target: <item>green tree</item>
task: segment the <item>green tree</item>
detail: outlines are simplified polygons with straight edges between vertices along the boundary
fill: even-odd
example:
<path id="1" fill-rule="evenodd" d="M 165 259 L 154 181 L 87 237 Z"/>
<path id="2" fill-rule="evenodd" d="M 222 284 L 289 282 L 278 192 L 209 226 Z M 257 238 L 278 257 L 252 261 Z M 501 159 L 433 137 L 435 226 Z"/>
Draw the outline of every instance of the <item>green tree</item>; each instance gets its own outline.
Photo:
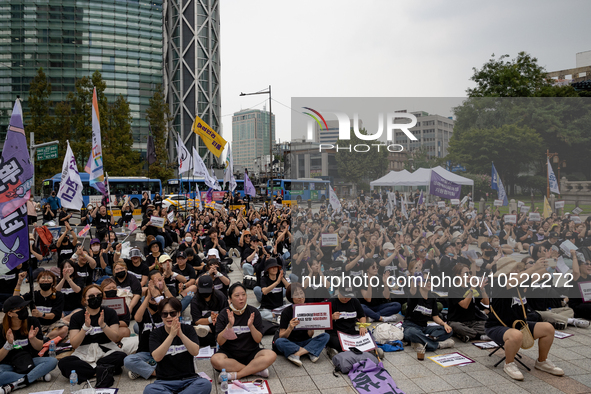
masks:
<path id="1" fill-rule="evenodd" d="M 28 102 L 28 109 L 25 114 L 26 132 L 34 132 L 35 144 L 49 142 L 55 139 L 54 124 L 53 119 L 50 114 L 52 103 L 49 99 L 52 91 L 51 84 L 48 79 L 42 68 L 39 68 L 35 76 L 30 83 Z M 52 176 L 61 171 L 61 163 L 58 158 L 35 163 L 36 170 L 35 185 L 35 191 L 40 189 L 42 180 Z M 65 146 L 60 145 L 58 151 L 65 153 Z M 64 157 L 62 154 L 57 157 Z"/>
<path id="2" fill-rule="evenodd" d="M 491 163 L 493 162 L 506 188 L 516 183 L 518 173 L 526 168 L 532 162 L 544 155 L 543 150 L 543 139 L 535 130 L 526 126 L 504 125 L 500 127 L 484 128 L 473 128 L 465 131 L 462 138 L 452 138 L 449 145 L 447 158 L 453 162 L 463 164 L 469 173 L 491 173 Z"/>
<path id="3" fill-rule="evenodd" d="M 510 56 L 505 54 L 496 59 L 494 53 L 488 62 L 483 65 L 481 69 L 473 68 L 474 73 L 471 79 L 478 85 L 474 88 L 468 88 L 467 93 L 469 97 L 532 97 L 538 95 L 542 89 L 550 86 L 545 69 L 537 63 L 537 58 L 533 57 L 525 52 L 519 52 L 516 58 L 509 61 L 504 61 Z"/>
<path id="4" fill-rule="evenodd" d="M 119 95 L 113 104 L 109 106 L 107 114 L 100 116 L 102 117 L 106 115 L 108 119 L 107 127 L 101 128 L 101 132 L 103 156 L 103 161 L 105 169 L 114 175 L 121 176 L 137 176 L 140 170 L 140 153 L 136 151 L 132 150 L 133 142 L 133 138 L 131 125 L 132 119 L 129 104 L 123 96 Z"/>
<path id="5" fill-rule="evenodd" d="M 442 164 L 446 159 L 442 158 L 438 158 L 434 156 L 430 156 L 429 152 L 425 146 L 421 146 L 416 149 L 410 152 L 410 155 L 405 164 L 405 169 L 410 172 L 414 172 L 417 168 L 433 168 L 438 166 Z"/>
<path id="6" fill-rule="evenodd" d="M 150 178 L 157 178 L 163 181 L 172 178 L 174 174 L 174 170 L 172 166 L 168 165 L 168 153 L 166 146 L 168 131 L 168 124 L 170 117 L 170 111 L 168 106 L 165 101 L 162 86 L 159 85 L 150 100 L 148 109 L 146 111 L 146 118 L 150 124 L 152 136 L 153 135 L 156 154 L 156 162 L 149 166 Z"/>
<path id="7" fill-rule="evenodd" d="M 376 146 L 370 146 L 371 142 L 362 140 L 356 136 L 352 130 L 350 140 L 338 140 L 336 144 L 339 148 L 336 157 L 339 176 L 344 180 L 352 182 L 358 186 L 366 185 L 370 181 L 377 179 L 386 173 L 388 166 L 388 153 L 385 145 L 380 146 L 379 153 Z M 372 148 L 367 152 L 355 152 L 353 147 L 359 144 L 367 144 Z M 360 134 L 368 135 L 367 130 L 361 129 Z M 349 153 L 349 146 L 351 148 Z"/>

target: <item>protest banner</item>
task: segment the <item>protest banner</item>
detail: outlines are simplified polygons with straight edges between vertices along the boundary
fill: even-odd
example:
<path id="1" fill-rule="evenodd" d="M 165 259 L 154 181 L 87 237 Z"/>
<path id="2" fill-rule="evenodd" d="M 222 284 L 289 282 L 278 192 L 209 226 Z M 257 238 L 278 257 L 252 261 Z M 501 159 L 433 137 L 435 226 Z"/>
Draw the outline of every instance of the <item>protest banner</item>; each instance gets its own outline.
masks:
<path id="1" fill-rule="evenodd" d="M 570 218 L 575 224 L 579 224 L 582 223 L 581 218 L 577 215 L 571 215 Z"/>
<path id="2" fill-rule="evenodd" d="M 447 354 L 431 356 L 427 357 L 441 366 L 445 368 L 452 366 L 466 365 L 474 362 L 475 361 L 457 352 Z"/>
<path id="3" fill-rule="evenodd" d="M 453 205 L 460 205 L 460 200 L 458 199 L 451 199 L 450 202 Z"/>
<path id="4" fill-rule="evenodd" d="M 362 336 L 357 335 L 355 336 L 346 334 L 342 332 L 337 331 L 340 343 L 343 351 L 347 351 L 350 348 L 354 347 L 362 351 L 370 351 L 376 348 L 377 346 L 373 340 L 369 332 Z"/>
<path id="5" fill-rule="evenodd" d="M 293 305 L 293 317 L 298 319 L 300 323 L 296 328 L 296 330 L 328 330 L 332 329 L 332 312 L 331 303 L 327 302 L 323 303 L 314 303 Z"/>
<path id="6" fill-rule="evenodd" d="M 522 205 L 520 208 L 520 212 L 523 213 L 528 213 L 530 209 L 530 207 L 525 205 Z"/>
<path id="7" fill-rule="evenodd" d="M 556 201 L 555 204 L 555 209 L 559 209 L 564 208 L 565 204 L 565 201 L 563 200 L 559 200 L 561 201 Z"/>
<path id="8" fill-rule="evenodd" d="M 151 216 L 150 220 L 152 224 L 154 227 L 163 228 L 165 223 L 165 218 L 158 217 L 154 216 Z"/>
<path id="9" fill-rule="evenodd" d="M 501 200 L 495 199 L 494 202 L 494 206 L 498 207 L 503 206 L 503 200 Z"/>
<path id="10" fill-rule="evenodd" d="M 338 234 L 334 233 L 336 234 L 322 234 L 321 237 L 321 246 L 324 247 L 334 247 L 338 246 Z"/>
<path id="11" fill-rule="evenodd" d="M 126 305 L 125 298 L 121 297 L 114 297 L 112 298 L 104 298 L 102 302 L 102 306 L 104 307 L 108 307 L 112 309 L 116 312 L 118 316 L 122 316 L 126 314 L 128 310 Z"/>
<path id="12" fill-rule="evenodd" d="M 574 208 L 571 212 L 575 215 L 579 215 L 582 211 L 583 213 L 583 209 L 579 208 L 581 207 L 578 207 Z"/>
<path id="13" fill-rule="evenodd" d="M 591 281 L 586 281 L 588 282 L 579 282 L 578 284 L 581 295 L 583 302 L 591 302 Z"/>
<path id="14" fill-rule="evenodd" d="M 505 223 L 511 223 L 516 224 L 516 215 L 504 215 L 504 219 Z"/>
<path id="15" fill-rule="evenodd" d="M 437 206 L 438 204 L 438 208 L 445 208 L 445 201 L 438 201 Z"/>
<path id="16" fill-rule="evenodd" d="M 540 222 L 541 220 L 541 218 L 540 213 L 536 213 L 532 212 L 530 214 L 529 212 L 528 220 L 536 222 Z"/>

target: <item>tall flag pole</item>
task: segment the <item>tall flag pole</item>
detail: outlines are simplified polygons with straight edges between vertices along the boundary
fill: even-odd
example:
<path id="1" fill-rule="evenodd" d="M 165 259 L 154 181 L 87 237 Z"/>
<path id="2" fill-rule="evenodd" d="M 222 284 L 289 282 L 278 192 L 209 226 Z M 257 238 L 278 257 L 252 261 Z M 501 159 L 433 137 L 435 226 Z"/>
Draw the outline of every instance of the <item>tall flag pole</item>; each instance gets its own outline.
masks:
<path id="1" fill-rule="evenodd" d="M 550 192 L 558 194 L 560 194 L 560 193 L 556 176 L 555 176 L 551 165 L 548 156 L 547 159 L 547 169 L 548 183 Z"/>
<path id="2" fill-rule="evenodd" d="M 498 192 L 498 198 L 499 200 L 503 200 L 503 206 L 507 206 L 508 204 L 508 198 L 501 180 L 496 169 L 494 165 L 494 163 L 492 163 L 491 184 L 491 189 L 499 191 Z"/>
<path id="3" fill-rule="evenodd" d="M 30 198 L 34 170 L 29 156 L 22 118 L 22 109 L 18 98 L 14 105 L 0 161 L 0 274 L 4 274 L 21 264 L 29 260 L 29 250 L 26 201 Z"/>
<path id="4" fill-rule="evenodd" d="M 60 187 L 56 196 L 61 199 L 61 204 L 63 208 L 80 211 L 83 205 L 82 191 L 83 187 L 78 170 L 75 157 L 67 140 L 67 149 L 62 168 Z"/>
<path id="5" fill-rule="evenodd" d="M 104 182 L 104 174 L 102 150 L 100 122 L 99 111 L 96 88 L 93 89 L 92 114 L 92 140 L 91 153 L 92 159 L 90 167 L 89 185 L 97 190 L 103 195 L 107 193 Z"/>
<path id="6" fill-rule="evenodd" d="M 339 212 L 342 208 L 342 206 L 338 198 L 331 185 L 329 185 L 329 202 L 333 210 L 337 212 Z"/>

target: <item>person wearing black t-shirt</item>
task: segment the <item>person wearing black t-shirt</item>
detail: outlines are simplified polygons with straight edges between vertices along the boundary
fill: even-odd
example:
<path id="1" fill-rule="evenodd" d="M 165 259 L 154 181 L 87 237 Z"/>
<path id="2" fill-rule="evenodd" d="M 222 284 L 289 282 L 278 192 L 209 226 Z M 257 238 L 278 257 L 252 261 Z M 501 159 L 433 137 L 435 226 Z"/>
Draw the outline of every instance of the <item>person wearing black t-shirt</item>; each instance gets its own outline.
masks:
<path id="1" fill-rule="evenodd" d="M 587 320 L 591 320 L 591 303 L 587 302 L 584 302 L 580 291 L 579 284 L 586 284 L 588 287 L 591 280 L 591 261 L 589 258 L 591 250 L 591 238 L 588 238 L 583 241 L 583 246 L 579 251 L 588 258 L 585 262 L 579 261 L 575 254 L 571 253 L 571 255 L 574 255 L 572 269 L 573 278 L 574 282 L 569 295 L 568 306 L 574 310 L 575 316 L 577 318 L 582 318 Z"/>
<path id="2" fill-rule="evenodd" d="M 160 256 L 161 256 L 163 252 L 163 248 L 161 244 L 156 240 L 154 240 L 148 244 L 148 251 L 151 253 L 146 255 L 145 263 L 149 268 L 149 270 L 159 269 L 158 260 Z"/>
<path id="3" fill-rule="evenodd" d="M 136 311 L 134 318 L 138 324 L 139 330 L 139 341 L 136 353 L 127 356 L 124 361 L 124 365 L 129 371 L 129 377 L 133 380 L 141 376 L 146 380 L 156 375 L 156 363 L 152 357 L 149 347 L 149 341 L 151 333 L 164 325 L 161 317 L 158 313 L 158 303 L 164 299 L 166 294 L 170 295 L 167 290 L 160 272 L 155 270 L 150 272 L 148 284 L 148 291 L 143 301 Z"/>
<path id="4" fill-rule="evenodd" d="M 143 192 L 141 203 L 141 213 L 144 214 L 146 213 L 148 207 L 152 202 L 150 198 L 150 196 L 148 192 Z"/>
<path id="5" fill-rule="evenodd" d="M 28 386 L 41 378 L 48 383 L 51 379 L 50 372 L 57 366 L 57 359 L 48 357 L 39 357 L 38 353 L 43 347 L 43 337 L 39 321 L 34 317 L 29 317 L 27 309 L 30 301 L 26 301 L 18 296 L 11 296 L 5 302 L 3 306 L 4 317 L 3 324 L 0 328 L 0 392 L 7 393 Z M 26 374 L 15 372 L 13 362 L 24 356 L 33 362 Z"/>
<path id="6" fill-rule="evenodd" d="M 60 236 L 57 241 L 56 245 L 58 252 L 58 264 L 61 264 L 65 260 L 70 258 L 75 253 L 77 244 L 77 236 L 68 223 L 65 224 L 66 229 Z M 71 242 L 67 232 L 72 234 L 72 240 Z"/>
<path id="7" fill-rule="evenodd" d="M 75 262 L 74 267 L 76 272 L 78 276 L 82 278 L 84 282 L 84 287 L 92 284 L 93 278 L 93 272 L 97 265 L 97 263 L 82 247 L 80 245 L 77 249 L 76 254 L 71 258 Z"/>
<path id="8" fill-rule="evenodd" d="M 265 273 L 261 280 L 260 285 L 262 294 L 261 301 L 261 305 L 259 309 L 262 318 L 266 320 L 272 320 L 273 318 L 272 310 L 283 306 L 283 299 L 285 295 L 285 290 L 289 283 L 284 277 L 284 273 L 276 259 L 270 258 L 265 261 Z"/>
<path id="9" fill-rule="evenodd" d="M 191 312 L 192 322 L 203 346 L 210 346 L 215 347 L 216 343 L 215 334 L 215 326 L 219 313 L 224 309 L 229 307 L 227 298 L 222 291 L 215 289 L 213 278 L 209 275 L 203 275 L 199 277 L 197 291 L 191 301 Z"/>
<path id="10" fill-rule="evenodd" d="M 351 335 L 358 335 L 362 336 L 367 333 L 367 329 L 363 326 L 359 327 L 359 332 L 356 331 L 356 322 L 366 323 L 366 316 L 360 303 L 353 292 L 351 287 L 340 286 L 337 292 L 337 297 L 331 299 L 332 309 L 333 330 L 326 330 L 330 337 L 327 346 L 327 353 L 330 359 L 338 353 L 343 351 L 338 335 L 338 331 Z"/>
<path id="11" fill-rule="evenodd" d="M 182 305 L 176 298 L 166 298 L 159 303 L 158 312 L 162 317 L 165 326 L 157 328 L 150 334 L 149 347 L 153 359 L 157 362 L 156 371 L 157 380 L 145 387 L 144 394 L 181 393 L 203 393 L 207 394 L 211 392 L 212 384 L 206 379 L 196 374 L 192 357 L 199 355 L 199 338 L 191 326 L 179 323 Z"/>
<path id="12" fill-rule="evenodd" d="M 136 277 L 140 283 L 142 287 L 146 286 L 148 281 L 149 269 L 148 265 L 142 261 L 144 257 L 139 248 L 135 247 L 132 248 L 129 253 L 130 259 L 121 259 L 121 254 L 122 244 L 118 244 L 113 259 L 114 265 L 122 260 L 124 261 L 127 267 L 128 273 Z"/>
<path id="13" fill-rule="evenodd" d="M 454 285 L 449 288 L 448 303 L 448 324 L 452 327 L 454 334 L 464 342 L 476 339 L 486 340 L 484 326 L 486 321 L 477 317 L 478 305 L 483 308 L 488 308 L 489 304 L 489 299 L 486 290 L 486 283 L 481 281 L 479 287 L 475 277 L 470 281 L 471 277 L 469 267 L 463 264 L 458 264 L 453 269 L 454 277 L 462 278 L 462 286 L 456 286 Z"/>
<path id="14" fill-rule="evenodd" d="M 545 259 L 540 259 L 524 271 L 519 271 L 518 262 L 509 257 L 500 260 L 497 264 L 497 271 L 492 279 L 496 282 L 492 286 L 491 312 L 485 326 L 487 336 L 497 343 L 504 346 L 505 354 L 504 372 L 515 380 L 524 380 L 523 375 L 514 363 L 515 356 L 522 345 L 523 335 L 521 331 L 523 324 L 518 324 L 512 329 L 514 322 L 527 320 L 524 309 L 527 302 L 523 292 L 519 290 L 519 286 L 534 274 L 542 275 L 547 272 L 548 264 Z M 527 321 L 527 325 L 534 339 L 538 339 L 538 358 L 535 364 L 535 368 L 554 375 L 560 376 L 564 375 L 564 371 L 553 364 L 547 357 L 554 339 L 555 328 L 548 322 L 535 322 Z M 505 287 L 501 287 L 501 274 L 506 277 L 516 276 L 516 280 L 508 280 Z"/>
<path id="15" fill-rule="evenodd" d="M 121 261 L 115 264 L 113 268 L 114 272 L 113 278 L 114 278 L 117 289 L 125 290 L 132 294 L 132 298 L 129 305 L 129 309 L 131 314 L 135 314 L 135 309 L 139 302 L 142 294 L 142 287 L 140 282 L 135 276 L 128 274 L 127 265 Z"/>
<path id="16" fill-rule="evenodd" d="M 279 353 L 283 354 L 291 362 L 298 366 L 303 366 L 300 357 L 303 355 L 308 354 L 311 361 L 314 363 L 318 361 L 320 355 L 327 344 L 330 338 L 329 334 L 323 333 L 314 337 L 314 330 L 295 330 L 301 321 L 293 317 L 293 308 L 289 307 L 283 310 L 281 316 L 279 338 L 275 341 L 274 345 Z M 300 283 L 294 282 L 287 287 L 286 295 L 289 302 L 295 305 L 305 304 L 306 300 L 304 289 Z"/>
<path id="17" fill-rule="evenodd" d="M 431 284 L 428 274 L 424 274 L 417 289 L 415 283 L 420 281 L 410 280 L 410 295 L 408 299 L 407 304 L 405 319 L 402 326 L 404 331 L 404 340 L 411 343 L 414 349 L 415 348 L 424 346 L 426 351 L 434 351 L 439 348 L 449 348 L 454 346 L 454 342 L 451 338 L 453 329 L 438 316 L 438 308 L 435 295 L 430 292 Z M 431 319 L 439 326 L 429 326 L 428 323 Z"/>
<path id="18" fill-rule="evenodd" d="M 66 322 L 69 323 L 69 316 L 72 312 L 77 311 L 82 308 L 81 299 L 81 294 L 84 287 L 84 280 L 78 276 L 73 265 L 76 264 L 71 260 L 65 260 L 60 267 L 61 279 L 55 287 L 56 291 L 60 292 L 64 295 L 63 319 L 67 318 Z"/>
<path id="19" fill-rule="evenodd" d="M 93 219 L 93 223 L 96 229 L 96 237 L 103 241 L 107 232 L 112 230 L 112 226 L 115 224 L 113 216 L 107 213 L 107 207 L 104 205 L 95 208 L 91 214 Z"/>
<path id="20" fill-rule="evenodd" d="M 225 369 L 230 375 L 228 380 L 235 380 L 251 375 L 257 375 L 265 378 L 269 377 L 268 367 L 274 362 L 277 356 L 275 352 L 269 349 L 260 349 L 260 343 L 263 337 L 262 331 L 263 327 L 262 319 L 258 309 L 247 304 L 246 289 L 242 283 L 238 282 L 231 286 L 228 293 L 230 305 L 218 315 L 215 328 L 217 340 L 220 348 L 218 352 L 211 357 L 211 364 L 218 371 Z"/>
<path id="21" fill-rule="evenodd" d="M 534 243 L 535 241 L 534 237 L 533 230 L 529 228 L 529 224 L 527 221 L 523 221 L 520 226 L 520 228 L 516 230 L 515 234 L 517 238 L 516 239 L 517 242 L 521 242 L 523 248 L 529 248 L 530 244 Z"/>
<path id="22" fill-rule="evenodd" d="M 215 259 L 208 259 L 206 267 L 204 270 L 204 274 L 200 276 L 209 276 L 212 278 L 213 284 L 214 289 L 222 291 L 222 293 L 227 294 L 227 291 L 231 282 L 228 276 L 220 272 L 220 265 L 219 260 Z"/>
<path id="23" fill-rule="evenodd" d="M 119 326 L 119 339 L 130 337 L 131 333 L 129 328 L 131 320 L 131 313 L 127 307 L 124 311 L 118 312 Z M 108 277 L 102 281 L 100 286 L 106 299 L 118 298 L 118 293 L 120 294 L 116 284 L 115 279 Z"/>
<path id="24" fill-rule="evenodd" d="M 397 321 L 398 314 L 401 310 L 401 304 L 391 300 L 390 288 L 386 285 L 390 272 L 385 270 L 382 275 L 378 275 L 379 266 L 377 261 L 372 258 L 369 258 L 364 261 L 365 271 L 367 277 L 368 287 L 362 286 L 360 290 L 361 294 L 360 302 L 366 316 L 374 321 L 390 322 Z M 371 285 L 374 276 L 377 280 L 377 286 Z"/>
<path id="25" fill-rule="evenodd" d="M 17 285 L 18 281 L 19 274 L 23 268 L 23 264 L 19 264 L 18 266 L 11 270 L 3 274 L 0 274 L 0 307 L 4 301 L 13 296 L 14 291 Z"/>
<path id="26" fill-rule="evenodd" d="M 126 224 L 130 223 L 133 218 L 133 209 L 130 203 L 126 203 L 122 206 L 121 211 L 121 217 L 118 222 L 119 227 L 120 226 L 124 226 L 124 224 Z"/>
<path id="27" fill-rule="evenodd" d="M 64 377 L 69 378 L 71 371 L 75 370 L 79 381 L 85 381 L 93 378 L 99 368 L 109 365 L 113 366 L 116 375 L 121 373 L 124 359 L 127 355 L 119 349 L 116 343 L 120 340 L 118 332 L 119 324 L 117 313 L 112 309 L 101 306 L 104 294 L 98 285 L 92 284 L 83 290 L 82 298 L 85 309 L 74 314 L 71 319 L 69 336 L 72 347 L 75 351 L 70 355 L 59 360 L 58 367 Z M 96 368 L 90 364 L 89 360 L 96 364 Z"/>

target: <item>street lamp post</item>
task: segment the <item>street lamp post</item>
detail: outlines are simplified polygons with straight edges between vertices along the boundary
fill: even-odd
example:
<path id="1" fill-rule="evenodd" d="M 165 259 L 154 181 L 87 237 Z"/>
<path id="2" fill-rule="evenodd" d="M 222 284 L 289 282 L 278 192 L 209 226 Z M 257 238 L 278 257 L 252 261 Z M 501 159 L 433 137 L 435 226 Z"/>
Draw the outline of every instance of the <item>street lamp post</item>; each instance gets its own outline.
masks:
<path id="1" fill-rule="evenodd" d="M 272 141 L 272 110 L 271 103 L 272 99 L 271 92 L 271 85 L 269 85 L 268 90 L 250 93 L 245 93 L 241 92 L 239 96 L 245 96 L 263 94 L 269 94 L 269 153 L 270 159 L 268 175 L 269 184 L 270 184 L 272 188 L 273 170 L 272 164 L 273 166 Z"/>

